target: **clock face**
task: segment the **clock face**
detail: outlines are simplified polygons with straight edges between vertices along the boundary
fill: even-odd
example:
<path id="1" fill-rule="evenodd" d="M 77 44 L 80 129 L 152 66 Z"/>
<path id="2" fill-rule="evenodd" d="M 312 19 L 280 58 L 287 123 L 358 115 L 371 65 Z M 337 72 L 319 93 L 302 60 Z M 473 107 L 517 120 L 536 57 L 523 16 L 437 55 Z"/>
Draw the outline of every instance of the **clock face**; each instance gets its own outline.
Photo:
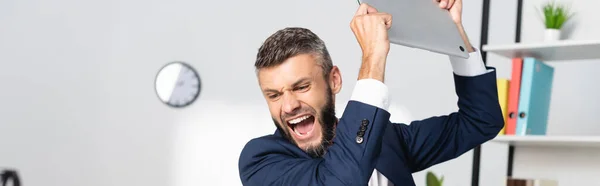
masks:
<path id="1" fill-rule="evenodd" d="M 160 100 L 167 105 L 174 107 L 184 107 L 189 105 L 197 99 L 201 89 L 201 82 L 197 71 L 187 64 L 183 62 L 171 62 L 163 67 L 157 74 L 155 85 L 156 92 Z"/>
<path id="2" fill-rule="evenodd" d="M 20 186 L 21 184 L 21 182 L 18 173 L 14 170 L 5 170 L 1 172 L 0 173 L 0 185 L 5 186 Z"/>

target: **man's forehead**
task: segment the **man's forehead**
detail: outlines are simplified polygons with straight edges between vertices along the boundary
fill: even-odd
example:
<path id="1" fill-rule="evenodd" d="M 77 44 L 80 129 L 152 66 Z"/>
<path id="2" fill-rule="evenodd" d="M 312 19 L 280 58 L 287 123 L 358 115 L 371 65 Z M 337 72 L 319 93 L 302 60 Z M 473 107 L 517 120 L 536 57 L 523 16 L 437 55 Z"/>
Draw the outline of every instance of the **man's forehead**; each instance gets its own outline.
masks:
<path id="1" fill-rule="evenodd" d="M 307 74 L 283 74 L 280 76 L 272 77 L 268 77 L 264 76 L 261 78 L 260 74 L 259 77 L 259 83 L 263 91 L 269 89 L 280 90 L 285 88 L 289 88 L 299 83 L 309 82 L 315 80 L 315 77 L 320 77 L 313 73 L 309 73 Z"/>
<path id="2" fill-rule="evenodd" d="M 258 79 L 261 86 L 286 85 L 290 85 L 300 80 L 308 78 L 314 79 L 315 77 L 319 77 L 322 73 L 322 69 L 316 61 L 310 55 L 304 56 L 299 55 L 291 58 L 278 65 L 271 67 L 263 68 L 258 70 Z"/>

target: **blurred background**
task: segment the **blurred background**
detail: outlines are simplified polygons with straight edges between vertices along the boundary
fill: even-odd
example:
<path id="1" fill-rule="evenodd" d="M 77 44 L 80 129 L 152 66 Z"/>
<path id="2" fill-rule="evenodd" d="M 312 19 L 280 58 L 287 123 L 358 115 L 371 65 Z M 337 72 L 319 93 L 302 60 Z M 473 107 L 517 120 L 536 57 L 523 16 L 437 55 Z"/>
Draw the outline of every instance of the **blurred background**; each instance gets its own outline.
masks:
<path id="1" fill-rule="evenodd" d="M 344 86 L 336 101 L 339 116 L 350 96 L 359 70 L 361 51 L 348 24 L 359 4 L 351 0 L 258 1 L 122 0 L 83 1 L 69 0 L 1 0 L 0 5 L 0 162 L 0 169 L 16 169 L 25 186 L 109 186 L 134 185 L 157 186 L 241 185 L 237 164 L 240 151 L 249 139 L 275 132 L 275 128 L 257 83 L 253 65 L 258 48 L 269 35 L 284 27 L 307 27 L 325 41 L 334 62 L 341 69 Z M 392 122 L 406 122 L 449 113 L 457 110 L 451 67 L 447 56 L 393 44 L 389 54 L 386 78 L 392 98 Z M 600 109 L 599 60 L 591 59 L 582 61 L 550 64 L 556 68 L 548 125 L 548 135 L 600 135 L 598 115 Z M 589 178 L 600 174 L 599 150 L 594 148 L 575 148 L 567 150 L 547 147 L 541 150 L 524 149 L 532 153 L 515 154 L 514 174 L 525 177 L 541 177 L 561 180 L 562 185 L 600 185 L 600 181 Z M 200 76 L 202 88 L 197 100 L 187 107 L 175 108 L 162 103 L 155 90 L 155 80 L 161 68 L 172 61 L 182 61 L 193 67 Z M 600 2 L 592 0 L 564 0 L 577 14 L 566 27 L 565 38 L 572 40 L 600 40 L 600 12 L 596 11 Z M 491 0 L 489 12 L 488 44 L 514 44 L 516 24 L 517 0 Z M 482 146 L 479 186 L 505 186 L 508 144 L 488 142 Z M 473 151 L 469 151 L 460 157 L 428 169 L 444 177 L 444 186 L 466 186 L 472 184 Z M 534 43 L 543 41 L 544 26 L 539 9 L 543 0 L 523 0 L 521 41 Z M 479 48 L 482 25 L 483 0 L 464 0 L 464 25 L 473 45 Z M 511 59 L 490 53 L 486 63 L 497 68 L 499 78 L 511 78 Z M 413 175 L 418 186 L 425 186 L 425 171 Z M 552 154 L 551 158 L 542 158 L 540 154 Z"/>

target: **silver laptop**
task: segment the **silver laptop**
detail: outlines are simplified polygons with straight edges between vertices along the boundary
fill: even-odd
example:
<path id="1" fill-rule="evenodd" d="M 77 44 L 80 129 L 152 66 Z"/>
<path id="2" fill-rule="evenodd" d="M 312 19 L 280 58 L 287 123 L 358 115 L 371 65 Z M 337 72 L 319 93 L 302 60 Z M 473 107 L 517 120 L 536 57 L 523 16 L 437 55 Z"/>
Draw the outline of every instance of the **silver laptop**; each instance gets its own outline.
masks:
<path id="1" fill-rule="evenodd" d="M 440 8 L 437 3 L 432 0 L 360 0 L 361 3 L 367 3 L 375 8 L 380 12 L 385 12 L 392 15 L 392 26 L 388 32 L 388 36 L 391 43 L 409 47 L 422 49 L 438 53 L 465 58 L 469 56 L 464 43 L 456 26 L 452 20 L 448 10 Z"/>

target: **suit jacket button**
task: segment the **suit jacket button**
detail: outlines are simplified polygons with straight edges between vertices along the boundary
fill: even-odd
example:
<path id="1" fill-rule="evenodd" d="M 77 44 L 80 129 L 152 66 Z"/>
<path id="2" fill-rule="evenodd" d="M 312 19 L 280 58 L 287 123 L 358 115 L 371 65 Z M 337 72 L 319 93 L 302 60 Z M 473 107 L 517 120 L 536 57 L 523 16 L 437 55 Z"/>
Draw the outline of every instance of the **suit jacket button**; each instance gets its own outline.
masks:
<path id="1" fill-rule="evenodd" d="M 361 126 L 360 129 L 360 131 L 366 131 L 366 126 Z"/>
<path id="2" fill-rule="evenodd" d="M 356 141 L 359 145 L 360 144 L 363 142 L 363 137 L 359 136 L 356 137 Z"/>
<path id="3" fill-rule="evenodd" d="M 358 137 L 363 137 L 365 132 L 364 131 L 361 131 L 357 132 Z"/>
<path id="4" fill-rule="evenodd" d="M 362 122 L 362 126 L 364 126 L 368 125 L 369 121 L 367 119 L 363 119 Z"/>

